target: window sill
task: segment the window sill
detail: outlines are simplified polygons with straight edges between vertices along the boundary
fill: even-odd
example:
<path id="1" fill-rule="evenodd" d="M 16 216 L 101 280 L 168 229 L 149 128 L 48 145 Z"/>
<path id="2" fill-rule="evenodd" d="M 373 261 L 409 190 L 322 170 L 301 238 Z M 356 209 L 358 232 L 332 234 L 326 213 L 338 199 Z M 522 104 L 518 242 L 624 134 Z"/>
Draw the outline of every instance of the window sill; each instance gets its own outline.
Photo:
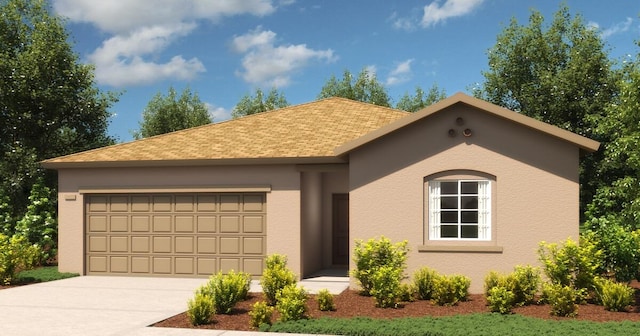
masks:
<path id="1" fill-rule="evenodd" d="M 503 253 L 503 246 L 474 246 L 452 245 L 422 245 L 418 247 L 418 252 L 443 252 L 466 253 Z"/>

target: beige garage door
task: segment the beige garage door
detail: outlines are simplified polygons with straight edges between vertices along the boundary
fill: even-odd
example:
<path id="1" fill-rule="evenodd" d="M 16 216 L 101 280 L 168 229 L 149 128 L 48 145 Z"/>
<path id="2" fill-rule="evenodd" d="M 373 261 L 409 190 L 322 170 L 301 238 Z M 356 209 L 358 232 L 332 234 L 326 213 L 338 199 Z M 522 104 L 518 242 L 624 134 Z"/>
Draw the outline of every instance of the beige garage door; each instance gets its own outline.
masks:
<path id="1" fill-rule="evenodd" d="M 86 222 L 86 256 L 86 274 L 169 276 L 208 276 L 215 272 L 242 271 L 257 275 L 262 274 L 264 257 L 266 250 L 266 206 L 264 193 L 196 193 L 192 194 L 181 193 L 177 194 L 94 194 L 85 196 Z"/>

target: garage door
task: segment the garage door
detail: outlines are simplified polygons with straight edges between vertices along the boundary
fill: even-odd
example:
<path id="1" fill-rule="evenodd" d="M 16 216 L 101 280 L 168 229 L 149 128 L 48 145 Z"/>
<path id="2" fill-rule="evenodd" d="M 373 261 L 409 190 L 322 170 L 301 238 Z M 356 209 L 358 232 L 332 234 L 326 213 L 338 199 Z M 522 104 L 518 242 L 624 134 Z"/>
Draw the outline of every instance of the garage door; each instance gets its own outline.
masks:
<path id="1" fill-rule="evenodd" d="M 189 276 L 208 276 L 219 271 L 227 272 L 231 270 L 242 271 L 257 275 L 262 273 L 264 257 L 266 250 L 266 206 L 264 193 L 179 193 L 175 194 L 97 194 L 85 195 L 86 273 L 94 275 Z"/>

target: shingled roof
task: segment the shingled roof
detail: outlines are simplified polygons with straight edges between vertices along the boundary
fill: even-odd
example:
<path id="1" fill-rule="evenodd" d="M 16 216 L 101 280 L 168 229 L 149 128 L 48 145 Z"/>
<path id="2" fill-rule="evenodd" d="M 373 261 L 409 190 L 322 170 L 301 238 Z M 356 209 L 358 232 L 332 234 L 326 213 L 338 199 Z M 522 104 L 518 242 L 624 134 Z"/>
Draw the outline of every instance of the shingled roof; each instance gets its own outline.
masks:
<path id="1" fill-rule="evenodd" d="M 334 97 L 218 123 L 211 124 L 134 141 L 50 159 L 42 162 L 43 167 L 50 168 L 180 165 L 260 163 L 328 163 L 345 162 L 334 154 L 335 148 L 411 114 L 410 113 L 346 99 Z"/>

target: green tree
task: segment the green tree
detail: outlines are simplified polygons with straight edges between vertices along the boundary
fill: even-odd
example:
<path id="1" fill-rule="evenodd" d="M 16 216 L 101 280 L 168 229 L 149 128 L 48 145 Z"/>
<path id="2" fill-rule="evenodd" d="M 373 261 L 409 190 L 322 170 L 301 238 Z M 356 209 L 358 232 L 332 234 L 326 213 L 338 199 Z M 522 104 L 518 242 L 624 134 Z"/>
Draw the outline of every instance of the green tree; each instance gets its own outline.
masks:
<path id="1" fill-rule="evenodd" d="M 260 88 L 257 88 L 254 96 L 247 94 L 243 96 L 234 108 L 232 112 L 232 117 L 235 118 L 241 117 L 272 110 L 289 106 L 289 105 L 283 93 L 274 88 L 271 89 L 266 96 Z"/>
<path id="2" fill-rule="evenodd" d="M 156 94 L 147 105 L 142 115 L 143 119 L 139 124 L 140 129 L 132 134 L 137 139 L 144 138 L 167 133 L 211 123 L 212 121 L 207 108 L 206 104 L 202 102 L 196 93 L 192 93 L 189 88 L 185 88 L 179 96 L 174 88 L 170 87 L 167 95 L 165 96 L 160 93 Z"/>
<path id="3" fill-rule="evenodd" d="M 565 5 L 561 5 L 549 26 L 544 28 L 544 19 L 538 11 L 533 10 L 530 16 L 528 26 L 520 25 L 515 19 L 498 35 L 496 45 L 488 51 L 489 70 L 483 73 L 486 81 L 475 91 L 475 95 L 496 104 L 568 130 L 606 143 L 608 138 L 606 134 L 592 132 L 596 126 L 594 121 L 602 118 L 605 108 L 616 94 L 616 72 L 612 70 L 612 65 L 598 32 L 587 26 L 579 15 L 571 17 L 569 10 Z M 581 211 L 590 202 L 596 189 L 605 183 L 597 173 L 595 168 L 600 164 L 601 154 L 597 153 L 581 159 Z"/>
<path id="4" fill-rule="evenodd" d="M 79 63 L 79 57 L 72 49 L 63 19 L 49 12 L 47 3 L 43 0 L 0 0 L 0 176 L 0 187 L 11 200 L 11 216 L 19 218 L 25 213 L 31 186 L 44 172 L 39 169 L 38 162 L 44 159 L 103 146 L 115 141 L 106 134 L 110 115 L 108 110 L 117 99 L 117 95 L 99 91 L 95 84 L 92 66 Z M 55 186 L 54 174 L 48 174 L 47 185 Z"/>
<path id="5" fill-rule="evenodd" d="M 598 175 L 606 178 L 606 182 L 598 190 L 592 202 L 588 207 L 587 216 L 596 227 L 599 218 L 607 218 L 611 221 L 632 230 L 640 229 L 640 112 L 640 52 L 635 59 L 624 64 L 619 84 L 620 92 L 606 107 L 606 118 L 598 118 L 596 130 L 597 135 L 611 137 L 610 141 L 604 144 L 604 159 L 598 169 Z"/>
<path id="6" fill-rule="evenodd" d="M 336 77 L 332 75 L 322 88 L 320 93 L 316 99 L 322 99 L 332 97 L 340 97 L 387 107 L 391 107 L 390 98 L 384 85 L 378 81 L 376 75 L 365 67 L 355 78 L 348 69 L 344 71 L 342 80 L 339 81 Z"/>
<path id="7" fill-rule="evenodd" d="M 57 253 L 57 228 L 56 205 L 56 194 L 48 187 L 44 183 L 43 179 L 39 178 L 33 186 L 29 198 L 30 203 L 25 214 L 17 223 L 15 227 L 16 234 L 24 236 L 31 244 L 37 245 L 41 252 L 38 262 L 41 264 L 45 264 L 56 257 Z"/>
<path id="8" fill-rule="evenodd" d="M 440 89 L 435 83 L 428 92 L 424 92 L 420 86 L 416 87 L 415 91 L 415 95 L 411 96 L 409 93 L 405 93 L 400 99 L 396 105 L 396 108 L 402 110 L 410 112 L 415 112 L 420 110 L 427 106 L 446 98 L 446 92 L 444 89 Z"/>

